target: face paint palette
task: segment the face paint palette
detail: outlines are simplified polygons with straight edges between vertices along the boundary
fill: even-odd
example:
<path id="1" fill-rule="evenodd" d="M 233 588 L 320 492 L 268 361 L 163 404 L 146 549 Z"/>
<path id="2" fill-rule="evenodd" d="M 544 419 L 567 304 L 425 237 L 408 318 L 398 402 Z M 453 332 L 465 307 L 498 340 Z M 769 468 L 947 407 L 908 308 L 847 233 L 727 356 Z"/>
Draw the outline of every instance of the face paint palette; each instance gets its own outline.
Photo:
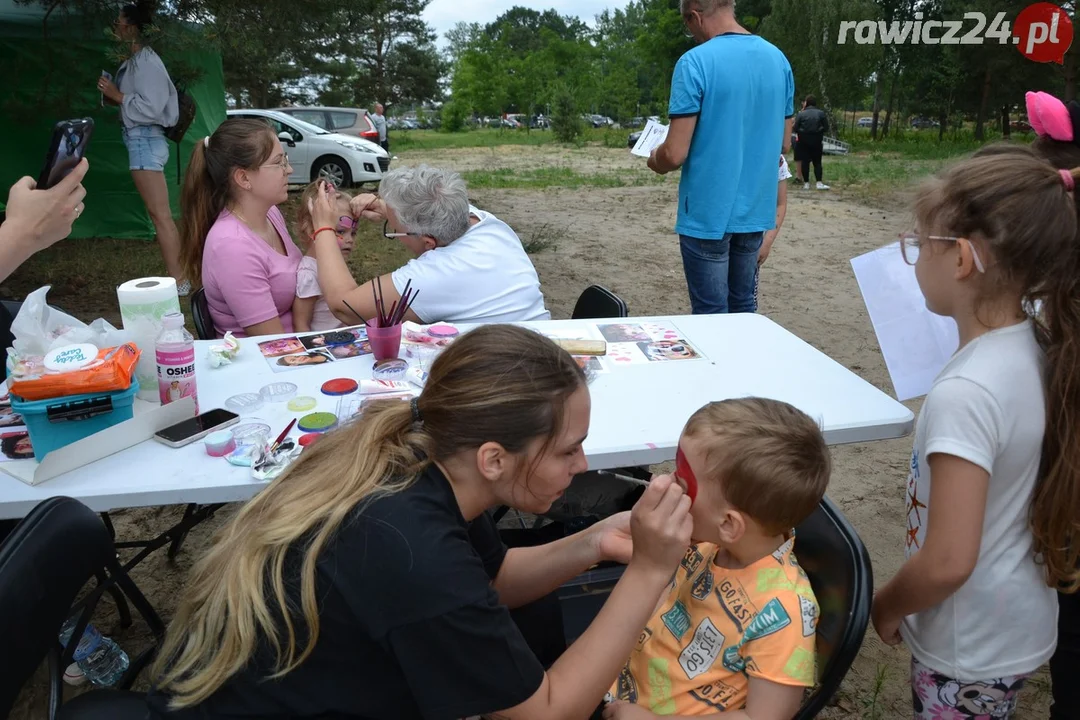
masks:
<path id="1" fill-rule="evenodd" d="M 298 391 L 298 387 L 294 383 L 286 382 L 277 382 L 265 386 L 260 390 L 260 394 L 265 401 L 271 403 L 284 402 L 294 397 Z"/>
<path id="2" fill-rule="evenodd" d="M 698 491 L 698 482 L 681 448 L 678 447 L 676 457 L 676 476 L 686 484 L 686 492 L 692 503 L 695 501 Z"/>
<path id="3" fill-rule="evenodd" d="M 326 412 L 317 412 L 304 416 L 299 420 L 298 427 L 303 433 L 321 433 L 326 432 L 334 428 L 337 424 L 337 416 L 332 413 Z"/>
<path id="4" fill-rule="evenodd" d="M 357 381 L 347 378 L 340 378 L 326 381 L 321 387 L 322 393 L 329 396 L 340 396 L 352 394 L 358 389 L 358 385 Z"/>
<path id="5" fill-rule="evenodd" d="M 305 412 L 314 409 L 317 404 L 316 398 L 309 396 L 299 396 L 289 400 L 287 407 L 291 412 Z"/>

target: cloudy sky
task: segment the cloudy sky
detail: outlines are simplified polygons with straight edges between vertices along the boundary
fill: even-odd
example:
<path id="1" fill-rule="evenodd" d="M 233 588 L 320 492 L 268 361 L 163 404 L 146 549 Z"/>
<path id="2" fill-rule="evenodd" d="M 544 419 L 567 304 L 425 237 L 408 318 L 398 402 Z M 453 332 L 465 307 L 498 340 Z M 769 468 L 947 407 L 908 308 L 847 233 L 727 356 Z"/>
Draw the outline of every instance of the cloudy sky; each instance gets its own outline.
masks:
<path id="1" fill-rule="evenodd" d="M 515 5 L 527 7 L 542 11 L 549 8 L 555 8 L 562 15 L 574 15 L 591 24 L 595 16 L 605 8 L 624 7 L 628 0 L 432 0 L 424 12 L 425 19 L 438 33 L 440 46 L 445 45 L 444 33 L 460 21 L 487 24 Z"/>

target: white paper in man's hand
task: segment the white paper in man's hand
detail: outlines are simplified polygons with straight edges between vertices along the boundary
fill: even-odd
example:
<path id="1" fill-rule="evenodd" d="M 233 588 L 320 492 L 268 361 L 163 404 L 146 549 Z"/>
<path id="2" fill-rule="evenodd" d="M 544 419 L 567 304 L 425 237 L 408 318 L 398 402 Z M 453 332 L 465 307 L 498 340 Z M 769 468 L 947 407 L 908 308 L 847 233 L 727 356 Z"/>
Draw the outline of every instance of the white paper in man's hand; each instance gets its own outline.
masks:
<path id="1" fill-rule="evenodd" d="M 651 119 L 649 119 L 636 144 L 631 150 L 632 155 L 648 158 L 653 150 L 664 142 L 667 135 L 669 126 L 661 124 Z"/>
<path id="2" fill-rule="evenodd" d="M 851 263 L 863 297 L 898 400 L 903 401 L 922 396 L 929 392 L 934 380 L 958 347 L 958 331 L 954 320 L 934 314 L 927 309 L 912 267 L 903 261 L 898 242 L 852 259 Z"/>

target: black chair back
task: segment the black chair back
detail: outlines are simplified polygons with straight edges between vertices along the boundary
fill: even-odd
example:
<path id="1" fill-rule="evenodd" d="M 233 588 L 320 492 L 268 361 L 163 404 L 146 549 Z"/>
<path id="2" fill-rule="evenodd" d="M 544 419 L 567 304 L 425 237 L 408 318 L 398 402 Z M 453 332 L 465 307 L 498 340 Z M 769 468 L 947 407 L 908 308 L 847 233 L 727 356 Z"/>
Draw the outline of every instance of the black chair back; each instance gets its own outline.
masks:
<path id="1" fill-rule="evenodd" d="M 4 672 L 0 676 L 0 718 L 8 715 L 23 685 L 29 680 L 44 658 L 49 657 L 51 679 L 49 718 L 55 717 L 62 698 L 62 676 L 72 657 L 97 602 L 106 590 L 121 590 L 137 608 L 158 638 L 163 636 L 164 626 L 160 618 L 118 564 L 112 538 L 99 516 L 80 502 L 66 497 L 54 497 L 39 503 L 15 528 L 0 547 L 0 634 L 6 641 Z M 122 687 L 130 686 L 139 670 L 153 657 L 151 651 L 131 660 L 128 673 L 120 683 Z M 58 635 L 64 623 L 74 613 L 78 613 L 78 621 L 66 648 L 62 652 Z M 97 586 L 73 608 L 76 598 L 85 585 L 96 577 Z"/>
<path id="2" fill-rule="evenodd" d="M 795 553 L 800 564 L 809 576 L 820 610 L 817 635 L 818 684 L 793 720 L 809 720 L 820 712 L 836 692 L 859 651 L 869 622 L 873 590 L 873 576 L 869 555 L 857 533 L 833 502 L 825 497 L 814 513 L 796 528 Z"/>
<path id="3" fill-rule="evenodd" d="M 629 311 L 626 302 L 613 292 L 599 285 L 594 285 L 589 287 L 579 296 L 572 314 L 571 319 L 597 319 L 629 317 Z"/>
<path id="4" fill-rule="evenodd" d="M 209 309 L 204 288 L 200 288 L 191 294 L 191 307 L 193 320 L 199 340 L 211 340 L 216 339 L 217 335 L 216 330 Z"/>

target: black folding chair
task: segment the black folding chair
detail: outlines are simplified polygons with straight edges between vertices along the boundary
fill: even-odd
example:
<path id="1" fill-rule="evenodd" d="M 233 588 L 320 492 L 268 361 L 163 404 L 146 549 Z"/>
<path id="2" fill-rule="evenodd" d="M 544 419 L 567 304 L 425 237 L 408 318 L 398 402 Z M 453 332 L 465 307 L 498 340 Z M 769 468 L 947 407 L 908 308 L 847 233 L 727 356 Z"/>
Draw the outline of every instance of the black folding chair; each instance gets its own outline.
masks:
<path id="1" fill-rule="evenodd" d="M 817 634 L 818 683 L 793 720 L 808 720 L 815 717 L 836 693 L 860 649 L 869 622 L 873 592 L 873 574 L 869 555 L 857 533 L 833 502 L 825 497 L 815 512 L 796 528 L 795 552 L 800 564 L 809 576 L 820 610 Z"/>
<path id="2" fill-rule="evenodd" d="M 217 338 L 216 331 L 209 309 L 204 288 L 200 288 L 191 294 L 191 307 L 194 325 L 199 339 L 204 340 L 212 340 Z"/>
<path id="3" fill-rule="evenodd" d="M 579 296 L 570 319 L 591 319 L 622 318 L 630 316 L 626 302 L 613 292 L 599 285 L 594 285 L 589 287 Z"/>
<path id="4" fill-rule="evenodd" d="M 7 717 L 19 693 L 45 657 L 49 662 L 50 687 L 48 720 L 87 720 L 106 717 L 118 720 L 145 718 L 146 706 L 141 694 L 127 692 L 140 672 L 152 660 L 165 631 L 163 621 L 118 562 L 112 539 L 98 515 L 74 499 L 58 496 L 41 502 L 21 521 L 0 547 L 0 632 L 6 641 L 4 671 L 0 676 L 0 717 Z M 150 648 L 132 659 L 116 690 L 97 690 L 85 693 L 61 707 L 63 692 L 62 678 L 98 602 L 106 591 L 120 599 L 121 621 L 125 627 L 132 623 L 122 598 L 129 600 L 150 628 L 157 642 Z M 58 635 L 66 620 L 77 615 L 77 622 L 66 648 L 61 647 Z M 95 586 L 76 604 L 80 592 L 93 579 Z"/>

